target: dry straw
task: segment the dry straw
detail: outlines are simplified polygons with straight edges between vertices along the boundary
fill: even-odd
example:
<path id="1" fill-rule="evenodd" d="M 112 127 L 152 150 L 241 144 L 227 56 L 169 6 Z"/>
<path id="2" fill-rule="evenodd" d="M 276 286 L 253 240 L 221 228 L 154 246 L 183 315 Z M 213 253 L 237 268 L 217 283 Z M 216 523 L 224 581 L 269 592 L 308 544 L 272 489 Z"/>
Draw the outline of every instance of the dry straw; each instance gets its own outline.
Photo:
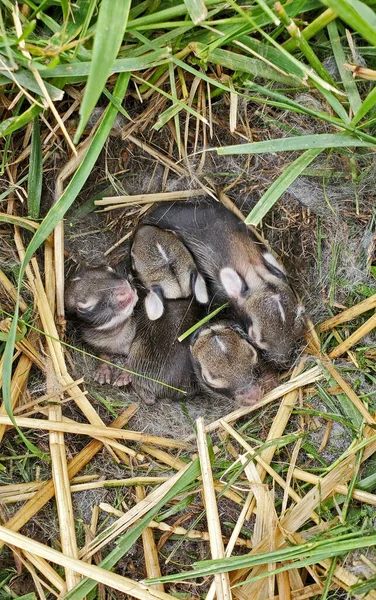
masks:
<path id="1" fill-rule="evenodd" d="M 105 206 L 104 211 L 107 211 L 122 208 L 132 205 L 152 204 L 155 202 L 167 202 L 201 196 L 205 196 L 206 192 L 202 190 L 181 190 L 183 191 L 169 192 L 163 192 L 147 194 L 142 194 L 122 196 L 105 197 L 101 200 L 98 200 L 93 203 L 97 206 Z"/>
<path id="2" fill-rule="evenodd" d="M 55 421 L 35 419 L 30 419 L 26 417 L 16 417 L 15 421 L 18 427 L 23 428 L 32 428 L 40 430 L 56 431 L 74 434 L 80 434 L 89 436 L 102 440 L 102 438 L 119 439 L 150 443 L 172 448 L 186 448 L 187 444 L 182 441 L 145 434 L 141 432 L 111 428 L 105 426 L 101 427 L 79 423 L 73 423 L 64 421 Z M 8 425 L 12 425 L 11 419 L 7 416 L 0 415 L 0 424 Z"/>
<path id="3" fill-rule="evenodd" d="M 210 543 L 211 555 L 213 559 L 219 559 L 225 556 L 216 497 L 210 460 L 207 440 L 203 417 L 196 420 L 197 432 L 197 439 L 198 453 L 200 461 L 203 490 L 203 496 L 207 519 Z M 226 573 L 219 573 L 214 576 L 214 582 L 217 600 L 227 600 L 232 598 L 228 574 Z"/>
<path id="4" fill-rule="evenodd" d="M 183 476 L 190 466 L 190 463 L 167 481 L 147 496 L 106 529 L 90 543 L 80 551 L 80 556 L 85 560 L 97 552 L 111 541 L 120 535 L 136 521 L 140 518 L 161 500 L 175 483 Z"/>
<path id="5" fill-rule="evenodd" d="M 157 578 L 161 576 L 161 571 L 159 562 L 158 553 L 152 529 L 151 530 L 150 526 L 145 528 L 142 534 L 142 541 L 143 545 L 147 578 Z M 142 486 L 135 488 L 136 497 L 138 502 L 142 501 L 146 498 L 145 488 Z M 163 592 L 165 591 L 163 583 L 155 584 L 154 589 Z"/>
<path id="6" fill-rule="evenodd" d="M 107 428 L 81 388 L 83 381 L 74 381 L 68 372 L 54 317 L 56 301 L 58 325 L 64 326 L 64 231 L 61 221 L 54 230 L 54 248 L 49 237 L 44 248 L 44 282 L 35 257 L 26 271 L 28 283 L 46 338 L 30 336 L 17 342 L 14 357 L 17 362 L 11 382 L 11 402 L 18 426 L 49 432 L 53 480 L 0 487 L 0 502 L 17 501 L 32 497 L 0 530 L 0 548 L 6 543 L 12 548 L 22 548 L 19 558 L 31 574 L 40 598 L 44 597 L 43 586 L 60 598 L 84 576 L 117 590 L 124 595 L 147 600 L 171 600 L 161 584 L 152 588 L 85 562 L 120 535 L 161 500 L 189 467 L 179 456 L 181 451 L 189 449 L 188 443 L 121 429 L 135 412 L 135 406 L 129 409 Z M 346 355 L 358 366 L 356 354 L 350 350 L 375 327 L 375 314 L 346 338 L 334 328 L 376 308 L 376 295 L 318 325 L 319 333 L 332 332 L 339 344 L 328 357 L 320 355 L 320 340 L 312 329 L 309 336 L 309 347 L 321 364 L 304 372 L 304 361 L 294 370 L 291 380 L 277 387 L 254 406 L 238 409 L 205 427 L 202 419 L 197 420 L 198 449 L 203 475 L 196 482 L 203 494 L 209 531 L 190 530 L 162 522 L 151 521 L 143 533 L 144 552 L 148 577 L 159 577 L 160 567 L 152 530 L 182 536 L 186 539 L 209 542 L 213 558 L 230 557 L 236 545 L 246 547 L 254 554 L 298 543 L 329 529 L 331 525 L 317 514 L 321 501 L 336 494 L 350 495 L 354 500 L 376 506 L 376 496 L 346 484 L 355 476 L 356 453 L 364 443 L 363 463 L 376 451 L 375 418 L 330 360 Z M 271 466 L 277 446 L 273 441 L 283 436 L 296 403 L 303 398 L 303 388 L 322 379 L 326 370 L 336 381 L 339 387 L 350 399 L 370 427 L 365 426 L 362 440 L 344 454 L 324 478 L 297 468 L 301 441 L 296 443 L 285 479 Z M 153 99 L 136 121 L 127 123 L 120 132 L 121 137 L 140 149 L 165 169 L 159 193 L 104 198 L 96 203 L 107 211 L 138 204 L 140 216 L 151 203 L 213 194 L 214 184 L 207 178 L 203 184 L 185 163 L 180 163 L 143 136 L 155 115 L 165 108 L 166 100 L 141 80 L 140 97 Z M 124 513 L 113 507 L 106 508 L 119 519 L 103 532 L 97 533 L 99 507 L 93 507 L 90 537 L 78 557 L 71 494 L 80 491 L 119 485 L 133 486 L 158 485 L 148 495 L 142 487 L 136 487 L 135 494 L 140 501 Z M 213 119 L 209 84 L 195 76 L 189 92 L 182 77 L 175 89 L 187 106 L 197 108 L 201 116 L 193 127 L 187 112 L 183 142 L 175 119 L 168 122 L 171 150 L 176 143 L 184 160 L 193 139 L 194 152 L 203 145 L 197 172 L 203 169 L 208 155 L 205 148 L 208 137 L 213 134 Z M 263 598 L 302 600 L 323 593 L 322 580 L 330 567 L 330 561 L 321 561 L 304 571 L 296 569 L 267 578 L 262 584 L 250 581 L 232 592 L 238 599 Z M 102 449 L 104 444 L 116 462 L 124 462 L 132 473 L 134 461 L 141 462 L 150 457 L 157 469 L 178 470 L 174 477 L 144 477 L 99 481 L 96 477 L 72 479 Z M 247 481 L 241 480 L 247 490 L 227 489 L 225 483 L 214 480 L 209 457 L 207 433 L 223 429 L 234 441 L 231 448 L 235 460 L 243 464 Z M 56 499 L 63 553 L 59 552 L 17 533 L 54 495 Z M 282 397 L 281 402 L 267 436 L 266 447 L 259 452 L 230 424 Z M 63 117 L 59 116 L 37 71 L 30 69 L 42 92 L 42 98 L 59 121 L 54 133 L 60 130 L 72 149 L 71 141 L 65 125 L 80 103 L 80 93 L 70 85 L 64 89 L 74 100 Z M 219 492 L 242 508 L 225 551 L 216 498 Z M 54 381 L 45 395 L 21 404 L 32 366 Z M 75 156 L 57 176 L 56 200 L 62 195 L 65 180 L 77 169 L 94 136 L 95 127 Z M 73 459 L 67 462 L 64 440 L 64 433 L 88 435 L 95 438 Z M 190 176 L 200 189 L 175 192 L 163 192 L 170 171 L 181 177 Z M 232 598 L 228 575 L 218 574 L 207 596 L 207 600 Z M 4 215 L 15 226 L 15 241 L 21 261 L 24 255 L 23 243 L 18 226 L 23 225 L 34 231 L 40 227 L 38 223 L 13 215 Z M 61 405 L 67 398 L 75 402 L 90 424 L 72 422 L 62 416 Z M 335 566 L 332 585 L 347 590 L 357 582 L 357 577 L 341 566 Z M 230 131 L 234 131 L 241 120 L 236 94 L 230 79 Z M 232 574 L 233 583 L 267 572 L 271 567 L 261 566 Z M 252 542 L 241 538 L 240 533 L 246 520 L 253 512 L 255 521 Z M 23 152 L 14 160 L 10 180 L 16 182 L 14 166 L 30 155 L 29 132 L 25 135 Z M 18 293 L 5 274 L 0 270 L 0 280 L 9 298 L 15 300 Z M 284 489 L 282 510 L 277 517 L 272 487 Z M 0 411 L 0 440 L 11 423 L 2 405 Z M 240 219 L 245 218 L 225 193 L 220 192 L 220 201 L 237 214 Z M 306 494 L 306 487 L 298 492 L 292 487 L 298 479 L 313 486 Z M 13 12 L 17 36 L 23 35 L 17 7 Z M 65 582 L 47 561 L 61 565 L 67 574 Z M 241 135 L 250 138 L 252 132 L 247 117 Z M 153 84 L 162 85 L 171 74 L 166 71 Z M 31 60 L 22 38 L 19 46 L 26 59 Z M 47 418 L 30 420 L 27 416 L 38 411 Z M 117 440 L 128 440 L 138 445 L 135 451 Z M 188 47 L 173 58 L 181 58 L 192 51 Z M 330 9 L 323 14 L 329 21 L 336 17 Z M 130 236 L 129 231 L 105 255 Z M 3 331 L 9 331 L 9 322 L 3 321 L 0 326 Z M 145 80 L 155 77 L 155 70 L 145 73 Z M 307 571 L 315 583 L 305 585 Z M 266 474 L 271 477 L 271 487 L 264 485 Z M 9 214 L 13 211 L 15 204 L 12 199 L 8 206 Z M 51 131 L 44 139 L 44 145 L 55 134 Z M 21 298 L 20 309 L 26 311 L 27 304 Z M 376 600 L 376 592 L 370 592 L 366 598 Z M 21 90 L 30 100 L 35 101 L 26 89 Z M 149 474 L 150 464 L 140 466 Z M 46 402 L 54 402 L 53 406 L 41 407 Z M 22 189 L 16 192 L 22 201 Z M 276 582 L 279 596 L 274 596 Z M 235 449 L 239 444 L 242 454 Z M 157 445 L 174 452 L 159 449 Z"/>
<path id="7" fill-rule="evenodd" d="M 12 283 L 1 269 L 0 270 L 0 285 L 3 286 L 9 297 L 14 301 L 16 301 L 17 297 L 17 291 Z M 27 304 L 26 303 L 21 296 L 19 299 L 19 305 L 21 312 L 25 312 L 27 308 Z"/>
<path id="8" fill-rule="evenodd" d="M 73 380 L 68 373 L 61 344 L 59 342 L 59 338 L 58 333 L 54 319 L 42 281 L 37 260 L 33 258 L 30 265 L 26 268 L 26 272 L 29 284 L 35 296 L 39 314 L 42 322 L 43 329 L 46 334 L 46 341 L 50 356 L 52 365 L 59 383 L 63 386 L 73 383 Z M 94 425 L 105 426 L 94 408 L 78 386 L 73 385 L 68 392 L 88 420 Z M 18 229 L 15 227 L 15 241 L 21 261 L 23 260 L 25 253 L 23 242 Z M 106 439 L 105 444 L 112 444 Z"/>
<path id="9" fill-rule="evenodd" d="M 155 530 L 175 536 L 180 536 L 186 539 L 198 542 L 209 542 L 210 538 L 209 532 L 192 529 L 187 529 L 179 525 L 170 525 L 162 521 L 158 522 L 151 520 L 148 527 Z M 106 503 L 100 503 L 99 508 L 108 513 L 113 514 L 119 517 L 123 516 L 124 512 L 117 509 Z M 241 547 L 250 548 L 253 546 L 250 540 L 244 539 L 239 537 L 240 529 L 233 544 Z M 223 542 L 225 543 L 231 541 L 222 535 Z"/>
<path id="10" fill-rule="evenodd" d="M 113 479 L 99 480 L 99 474 L 94 477 L 89 476 L 90 482 L 84 477 L 78 478 L 74 478 L 71 483 L 70 488 L 71 493 L 86 491 L 96 489 L 101 489 L 117 487 L 127 487 L 141 485 L 157 485 L 163 483 L 169 479 L 166 477 L 132 477 L 125 479 Z M 5 504 L 18 502 L 32 498 L 45 482 L 32 482 L 29 484 L 19 484 L 8 486 L 0 486 L 0 502 Z"/>
<path id="11" fill-rule="evenodd" d="M 339 325 L 347 322 L 356 318 L 364 313 L 376 308 L 376 294 L 373 295 L 361 302 L 347 309 L 335 316 L 325 321 L 318 326 L 318 332 L 325 332 Z"/>
<path id="12" fill-rule="evenodd" d="M 134 580 L 118 575 L 96 566 L 66 555 L 36 541 L 30 539 L 18 533 L 11 531 L 0 525 L 0 540 L 4 543 L 12 545 L 27 551 L 46 560 L 53 562 L 86 577 L 93 579 L 98 582 L 110 587 L 139 600 L 172 600 L 173 597 L 168 594 L 160 592 Z"/>
<path id="13" fill-rule="evenodd" d="M 54 496 L 55 490 L 53 480 L 51 479 L 43 484 L 41 488 L 32 499 L 27 502 L 24 506 L 11 517 L 6 525 L 9 530 L 18 531 L 24 525 Z M 83 469 L 102 448 L 103 444 L 101 441 L 93 440 L 68 463 L 68 474 L 70 479 Z M 110 427 L 123 427 L 133 415 L 137 409 L 134 404 L 118 417 Z M 4 544 L 0 542 L 0 550 Z"/>
<path id="14" fill-rule="evenodd" d="M 50 451 L 52 466 L 52 471 L 59 524 L 61 544 L 63 553 L 74 558 L 78 558 L 78 550 L 75 531 L 75 525 L 67 464 L 64 436 L 62 433 L 51 431 L 49 435 L 50 443 Z M 72 589 L 79 583 L 80 579 L 78 574 L 70 569 L 66 569 L 66 582 L 68 591 Z M 54 406 L 49 408 L 49 420 L 54 421 L 60 421 L 62 417 L 61 406 Z"/>
<path id="15" fill-rule="evenodd" d="M 338 358 L 341 356 L 351 348 L 361 339 L 373 330 L 376 326 L 376 314 L 374 314 L 362 325 L 351 335 L 345 340 L 337 346 L 334 350 L 329 353 L 329 358 Z"/>
<path id="16" fill-rule="evenodd" d="M 12 408 L 13 410 L 16 406 L 27 382 L 32 365 L 32 362 L 27 355 L 22 354 L 14 371 L 11 382 L 11 390 Z M 9 425 L 13 425 L 7 414 L 4 402 L 0 407 L 0 418 L 3 417 L 7 419 Z M 0 443 L 7 428 L 5 424 L 0 424 Z"/>
<path id="17" fill-rule="evenodd" d="M 297 376 L 295 370 L 293 376 L 289 382 L 282 384 L 263 396 L 263 398 L 258 402 L 251 406 L 246 406 L 238 409 L 213 422 L 206 426 L 206 431 L 209 432 L 215 431 L 220 425 L 220 421 L 223 420 L 230 423 L 233 422 L 278 399 L 292 391 L 315 382 L 323 378 L 323 373 L 319 367 L 314 367 L 303 373 Z M 191 435 L 188 439 L 192 439 Z"/>

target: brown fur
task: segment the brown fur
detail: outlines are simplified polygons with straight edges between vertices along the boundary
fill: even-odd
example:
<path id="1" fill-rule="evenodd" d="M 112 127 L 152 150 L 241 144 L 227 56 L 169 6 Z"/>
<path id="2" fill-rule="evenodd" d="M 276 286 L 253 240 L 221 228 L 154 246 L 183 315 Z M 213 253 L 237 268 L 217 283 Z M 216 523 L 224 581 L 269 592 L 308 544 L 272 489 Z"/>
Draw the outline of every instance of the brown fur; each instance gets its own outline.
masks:
<path id="1" fill-rule="evenodd" d="M 175 232 L 186 245 L 193 255 L 200 271 L 212 281 L 215 298 L 218 302 L 229 298 L 247 328 L 251 341 L 263 351 L 268 360 L 284 366 L 291 361 L 297 340 L 304 334 L 306 323 L 303 310 L 291 289 L 284 274 L 284 270 L 238 218 L 221 204 L 213 202 L 202 201 L 193 203 L 177 202 L 170 205 L 160 204 L 144 217 L 144 221 Z"/>
<path id="2" fill-rule="evenodd" d="M 142 226 L 136 231 L 131 249 L 132 265 L 142 283 L 149 289 L 155 286 L 161 286 L 164 298 L 186 298 L 192 293 L 191 284 L 191 273 L 197 269 L 190 253 L 174 234 L 152 226 Z"/>
<path id="3" fill-rule="evenodd" d="M 127 368 L 185 391 L 188 398 L 196 394 L 199 389 L 192 366 L 189 348 L 189 340 L 178 342 L 177 337 L 203 317 L 201 307 L 193 299 L 181 299 L 179 300 L 166 300 L 165 305 L 165 312 L 160 319 L 153 321 L 149 320 L 142 305 L 137 315 L 137 331 L 127 361 Z M 185 399 L 182 393 L 141 377 L 132 376 L 133 387 L 136 392 L 146 404 L 152 404 L 157 400 L 165 398 L 174 399 Z"/>
<path id="4" fill-rule="evenodd" d="M 191 352 L 197 377 L 199 378 L 202 387 L 211 395 L 224 395 L 235 398 L 242 404 L 252 404 L 260 398 L 260 389 L 256 381 L 258 374 L 258 357 L 255 349 L 241 330 L 235 325 L 229 321 L 219 321 L 203 327 L 199 331 L 197 338 L 192 342 Z"/>
<path id="5" fill-rule="evenodd" d="M 127 278 L 118 274 L 109 267 L 100 267 L 96 268 L 82 268 L 66 282 L 65 301 L 67 314 L 78 323 L 82 339 L 93 348 L 101 353 L 103 358 L 109 358 L 113 354 L 127 355 L 136 331 L 136 322 L 133 312 L 138 298 L 137 293 L 130 284 Z M 111 381 L 112 372 L 108 365 L 103 364 L 99 367 L 96 378 L 101 383 Z M 123 384 L 130 382 L 124 376 Z"/>
<path id="6" fill-rule="evenodd" d="M 145 301 L 146 311 L 150 319 L 155 320 L 163 314 L 163 298 L 171 299 L 186 298 L 193 293 L 199 301 L 204 303 L 208 301 L 205 282 L 198 272 L 192 256 L 185 246 L 174 234 L 152 226 L 141 226 L 136 231 L 131 250 L 132 266 L 138 277 L 149 291 Z"/>

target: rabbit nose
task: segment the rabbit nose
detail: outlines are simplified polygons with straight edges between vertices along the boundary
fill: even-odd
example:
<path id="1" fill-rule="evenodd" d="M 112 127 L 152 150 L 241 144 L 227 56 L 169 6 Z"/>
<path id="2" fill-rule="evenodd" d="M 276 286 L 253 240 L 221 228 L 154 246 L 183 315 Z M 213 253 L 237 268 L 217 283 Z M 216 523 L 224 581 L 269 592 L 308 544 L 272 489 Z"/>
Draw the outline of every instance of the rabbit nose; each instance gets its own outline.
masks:
<path id="1" fill-rule="evenodd" d="M 257 384 L 251 383 L 245 388 L 236 392 L 235 396 L 238 401 L 243 405 L 253 405 L 257 403 L 261 398 L 261 389 Z"/>
<path id="2" fill-rule="evenodd" d="M 128 282 L 124 281 L 117 286 L 115 293 L 116 299 L 120 306 L 125 306 L 133 301 L 137 296 L 137 291 L 133 290 Z"/>

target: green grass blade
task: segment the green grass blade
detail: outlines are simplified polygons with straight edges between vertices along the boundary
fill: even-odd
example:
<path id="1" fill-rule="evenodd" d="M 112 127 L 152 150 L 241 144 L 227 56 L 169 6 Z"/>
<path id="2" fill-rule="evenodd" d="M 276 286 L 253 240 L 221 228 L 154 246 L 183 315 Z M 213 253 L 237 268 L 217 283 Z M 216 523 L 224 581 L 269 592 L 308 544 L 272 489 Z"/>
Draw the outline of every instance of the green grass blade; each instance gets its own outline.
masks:
<path id="1" fill-rule="evenodd" d="M 176 100 L 178 100 L 177 96 L 177 92 L 175 78 L 175 69 L 174 65 L 170 61 L 169 65 L 169 74 L 171 93 L 172 96 L 175 100 L 173 105 L 177 104 Z M 174 116 L 174 121 L 176 136 L 176 140 L 179 152 L 179 158 L 181 158 L 182 148 L 183 146 L 181 138 L 180 120 L 177 112 Z"/>
<path id="2" fill-rule="evenodd" d="M 272 23 L 277 26 L 280 24 L 280 21 L 276 14 L 273 12 L 264 0 L 256 0 L 257 3 L 264 12 L 270 19 Z"/>
<path id="3" fill-rule="evenodd" d="M 192 20 L 195 25 L 199 24 L 202 21 L 206 19 L 207 15 L 207 9 L 203 0 L 184 0 L 184 3 L 190 16 Z"/>
<path id="4" fill-rule="evenodd" d="M 376 107 L 376 87 L 374 87 L 369 93 L 356 113 L 351 121 L 350 126 L 356 126 L 359 121 L 372 109 Z"/>
<path id="5" fill-rule="evenodd" d="M 115 60 L 110 67 L 110 73 L 120 73 L 144 70 L 158 65 L 167 60 L 170 56 L 170 48 L 162 48 L 162 49 L 139 57 L 125 58 Z M 92 62 L 83 62 L 75 61 L 77 62 L 57 66 L 53 68 L 40 70 L 40 73 L 43 78 L 51 77 L 58 78 L 62 77 L 68 79 L 74 77 L 86 77 L 89 75 Z"/>
<path id="6" fill-rule="evenodd" d="M 326 69 L 308 42 L 301 33 L 294 20 L 288 16 L 283 6 L 278 2 L 276 10 L 280 17 L 283 24 L 287 30 L 296 40 L 297 46 L 314 69 L 322 79 L 326 81 L 334 87 L 336 86 L 336 83 Z"/>
<path id="7" fill-rule="evenodd" d="M 286 168 L 284 171 L 262 196 L 245 220 L 245 224 L 250 224 L 257 226 L 280 197 L 310 163 L 321 153 L 322 149 L 310 149 L 305 152 Z"/>
<path id="8" fill-rule="evenodd" d="M 272 573 L 276 573 L 314 563 L 335 556 L 347 553 L 352 550 L 376 545 L 376 535 L 365 536 L 363 532 L 361 536 L 352 533 L 334 537 L 328 540 L 320 540 L 265 553 L 244 555 L 244 556 L 202 561 L 195 563 L 196 569 L 145 581 L 151 583 L 190 579 L 200 577 L 207 577 L 217 573 L 230 572 L 240 569 L 280 562 L 295 561 L 273 571 L 267 571 L 261 575 L 247 579 L 246 583 L 268 576 Z"/>
<path id="9" fill-rule="evenodd" d="M 37 19 L 34 19 L 27 24 L 23 29 L 23 33 L 22 34 L 18 39 L 18 43 L 29 38 L 33 32 L 36 27 L 37 23 Z"/>
<path id="10" fill-rule="evenodd" d="M 2 70 L 2 75 L 6 78 L 7 82 L 16 81 L 20 87 L 24 88 L 42 97 L 43 93 L 35 79 L 35 77 L 26 69 L 19 66 L 18 70 L 10 71 L 4 68 Z M 55 101 L 62 100 L 64 96 L 64 92 L 57 87 L 45 81 L 46 88 L 52 100 Z M 10 69 L 10 63 L 2 58 L 2 67 L 6 66 Z"/>
<path id="11" fill-rule="evenodd" d="M 139 29 L 148 24 L 155 23 L 160 23 L 165 21 L 169 21 L 176 18 L 181 16 L 186 15 L 187 9 L 185 4 L 181 3 L 159 11 L 154 11 L 150 14 L 137 18 L 133 20 L 129 20 L 128 25 L 128 30 L 136 27 Z M 218 0 L 206 0 L 205 3 L 206 7 L 218 4 Z"/>
<path id="12" fill-rule="evenodd" d="M 349 594 L 353 597 L 366 597 L 365 595 L 375 590 L 376 588 L 376 577 L 372 577 L 367 580 L 349 587 Z"/>
<path id="13" fill-rule="evenodd" d="M 350 120 L 345 108 L 334 94 L 332 94 L 323 88 L 318 84 L 316 84 L 317 89 L 322 93 L 327 102 L 332 108 L 344 124 L 349 124 Z"/>
<path id="14" fill-rule="evenodd" d="M 132 121 L 132 119 L 128 112 L 127 112 L 119 101 L 106 89 L 104 89 L 104 94 L 110 101 L 115 107 L 118 111 L 121 114 L 130 121 Z"/>
<path id="15" fill-rule="evenodd" d="M 368 134 L 364 134 L 360 129 L 353 128 L 349 123 L 342 120 L 327 113 L 315 110 L 302 105 L 281 93 L 256 84 L 252 81 L 244 81 L 242 85 L 246 88 L 251 90 L 255 90 L 262 96 L 266 96 L 275 100 L 275 102 L 265 101 L 264 103 L 268 104 L 269 103 L 274 106 L 279 106 L 284 109 L 292 110 L 298 112 L 306 114 L 343 128 L 343 129 L 354 133 L 362 139 L 376 145 L 376 138 Z M 248 99 L 256 102 L 264 102 L 260 98 L 248 96 Z M 347 113 L 346 118 L 348 119 Z"/>
<path id="16" fill-rule="evenodd" d="M 302 31 L 301 29 L 301 34 L 304 39 L 308 40 L 314 36 L 327 26 L 329 23 L 337 17 L 336 13 L 329 8 L 322 13 L 313 21 L 306 27 Z M 283 45 L 285 49 L 291 52 L 295 50 L 297 46 L 297 41 L 292 37 L 288 42 Z M 287 8 L 288 4 L 284 7 Z"/>
<path id="17" fill-rule="evenodd" d="M 34 120 L 31 144 L 30 162 L 28 182 L 28 208 L 31 219 L 39 219 L 39 213 L 42 189 L 43 168 L 42 159 L 42 149 L 39 124 L 39 120 L 37 116 Z"/>
<path id="18" fill-rule="evenodd" d="M 340 18 L 373 45 L 376 46 L 376 15 L 374 11 L 364 3 L 359 0 L 322 0 L 323 4 L 329 7 L 340 16 Z"/>
<path id="19" fill-rule="evenodd" d="M 304 63 L 300 61 L 294 56 L 290 54 L 268 34 L 264 30 L 257 26 L 253 18 L 232 0 L 228 0 L 228 2 L 232 8 L 247 19 L 252 26 L 256 28 L 259 33 L 273 46 L 282 54 L 291 60 L 301 70 L 302 74 L 301 76 L 303 80 L 309 78 L 316 84 L 318 84 L 329 92 L 333 92 L 337 94 L 344 95 L 340 91 L 325 81 L 311 68 Z"/>
<path id="20" fill-rule="evenodd" d="M 180 108 L 185 110 L 191 114 L 200 121 L 204 123 L 204 124 L 208 124 L 207 119 L 194 109 L 183 101 L 178 99 L 177 97 L 174 98 L 173 96 L 161 88 L 155 86 L 148 81 L 141 78 L 135 75 L 132 77 L 136 80 L 141 82 L 147 86 L 157 91 L 164 96 L 180 107 Z"/>
<path id="21" fill-rule="evenodd" d="M 8 187 L 4 192 L 0 194 L 0 202 L 9 196 L 13 191 L 17 189 L 18 186 L 25 182 L 28 178 L 28 173 L 21 178 L 17 181 L 17 183 Z"/>
<path id="22" fill-rule="evenodd" d="M 282 54 L 275 48 L 256 38 L 249 36 L 243 35 L 233 42 L 236 46 L 239 42 L 247 47 L 255 53 L 260 55 L 277 67 L 281 69 L 288 75 L 294 75 L 298 78 L 301 78 L 301 70 L 286 55 Z"/>
<path id="23" fill-rule="evenodd" d="M 75 137 L 75 143 L 77 143 L 94 108 L 101 94 L 114 63 L 121 45 L 124 35 L 127 23 L 131 0 L 122 0 L 118 2 L 111 0 L 102 0 L 100 8 L 94 40 L 93 53 L 88 79 L 80 109 L 80 120 Z"/>
<path id="24" fill-rule="evenodd" d="M 86 5 L 85 18 L 83 23 L 82 26 L 81 34 L 80 35 L 81 39 L 85 37 L 87 34 L 88 28 L 95 9 L 96 8 L 97 0 L 89 0 L 89 1 Z M 75 58 L 79 52 L 82 47 L 83 46 L 77 46 L 73 53 L 73 58 Z"/>
<path id="25" fill-rule="evenodd" d="M 15 117 L 12 117 L 3 121 L 0 125 L 0 136 L 6 136 L 22 128 L 35 118 L 42 112 L 43 108 L 38 106 L 34 104 L 21 114 Z"/>
<path id="26" fill-rule="evenodd" d="M 104 117 L 95 134 L 91 145 L 81 164 L 60 199 L 52 207 L 36 232 L 26 250 L 20 269 L 18 280 L 18 295 L 20 294 L 23 278 L 27 265 L 35 252 L 53 230 L 74 201 L 90 174 L 93 167 L 106 141 L 117 114 L 116 108 L 111 104 L 107 109 Z M 45 458 L 35 446 L 28 441 L 22 432 L 16 425 L 12 411 L 11 396 L 12 359 L 17 330 L 19 307 L 19 299 L 16 300 L 14 314 L 3 356 L 3 380 L 2 387 L 4 403 L 7 413 L 27 447 L 34 453 Z M 127 73 L 119 76 L 113 95 L 121 102 L 126 91 L 130 77 Z"/>
<path id="27" fill-rule="evenodd" d="M 272 152 L 291 151 L 313 149 L 338 148 L 347 147 L 374 147 L 374 145 L 364 140 L 360 140 L 354 136 L 346 134 L 313 134 L 311 135 L 297 136 L 267 140 L 264 141 L 216 148 L 218 155 L 254 154 Z"/>
<path id="28" fill-rule="evenodd" d="M 281 72 L 259 59 L 247 56 L 218 48 L 208 52 L 208 47 L 197 44 L 195 48 L 195 54 L 200 58 L 229 69 L 233 71 L 240 71 L 258 77 L 281 83 L 288 86 L 296 87 L 302 81 L 298 78 L 294 78 L 293 74 L 290 76 Z"/>
<path id="29" fill-rule="evenodd" d="M 213 311 L 208 315 L 195 324 L 181 335 L 178 339 L 179 342 L 182 342 L 184 340 L 197 330 L 197 329 L 210 320 L 215 316 L 221 311 L 228 306 L 228 303 L 226 302 L 219 307 Z"/>
<path id="30" fill-rule="evenodd" d="M 4 23 L 1 9 L 0 12 L 0 34 L 1 32 L 2 43 L 3 43 L 12 69 L 16 69 L 16 64 L 14 60 L 8 37 Z"/>
<path id="31" fill-rule="evenodd" d="M 160 113 L 156 122 L 153 126 L 153 130 L 159 131 L 169 120 L 177 115 L 182 110 L 181 106 L 175 103 L 171 106 L 161 113 Z"/>
<path id="32" fill-rule="evenodd" d="M 124 535 L 119 538 L 116 542 L 116 547 L 98 566 L 109 570 L 121 559 L 136 541 L 150 522 L 158 513 L 164 505 L 181 493 L 200 475 L 200 465 L 197 458 L 191 464 L 184 474 L 178 480 L 158 503 L 135 525 Z M 73 589 L 64 596 L 64 600 L 80 600 L 92 590 L 98 583 L 86 578 Z"/>
<path id="33" fill-rule="evenodd" d="M 70 3 L 69 0 L 60 0 L 61 6 L 62 8 L 64 21 L 67 21 L 69 14 L 69 8 Z"/>
<path id="34" fill-rule="evenodd" d="M 337 27 L 336 22 L 332 21 L 327 27 L 329 36 L 337 66 L 353 113 L 354 115 L 360 109 L 362 102 L 354 79 L 351 72 L 344 68 L 343 65 L 346 62 L 345 53 L 342 46 Z"/>

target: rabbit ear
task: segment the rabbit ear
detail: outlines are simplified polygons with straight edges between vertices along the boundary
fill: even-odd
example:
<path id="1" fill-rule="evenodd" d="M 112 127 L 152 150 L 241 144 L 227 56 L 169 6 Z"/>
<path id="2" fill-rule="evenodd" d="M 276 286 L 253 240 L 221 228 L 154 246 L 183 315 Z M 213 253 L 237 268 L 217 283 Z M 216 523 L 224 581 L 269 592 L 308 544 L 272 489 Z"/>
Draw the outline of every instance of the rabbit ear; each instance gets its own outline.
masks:
<path id="1" fill-rule="evenodd" d="M 162 316 L 164 311 L 164 307 L 163 300 L 157 292 L 150 290 L 145 300 L 145 307 L 146 313 L 149 319 L 153 321 L 158 319 Z"/>
<path id="2" fill-rule="evenodd" d="M 244 291 L 244 282 L 235 270 L 229 267 L 225 267 L 220 272 L 220 278 L 223 286 L 225 290 L 229 297 L 235 299 L 239 299 L 242 295 Z"/>
<path id="3" fill-rule="evenodd" d="M 198 302 L 202 304 L 207 304 L 209 300 L 205 281 L 201 274 L 197 272 L 193 274 L 192 281 L 192 285 L 195 296 Z"/>
<path id="4" fill-rule="evenodd" d="M 264 262 L 267 269 L 275 276 L 283 279 L 286 277 L 286 273 L 284 268 L 271 253 L 267 252 L 263 255 Z"/>

